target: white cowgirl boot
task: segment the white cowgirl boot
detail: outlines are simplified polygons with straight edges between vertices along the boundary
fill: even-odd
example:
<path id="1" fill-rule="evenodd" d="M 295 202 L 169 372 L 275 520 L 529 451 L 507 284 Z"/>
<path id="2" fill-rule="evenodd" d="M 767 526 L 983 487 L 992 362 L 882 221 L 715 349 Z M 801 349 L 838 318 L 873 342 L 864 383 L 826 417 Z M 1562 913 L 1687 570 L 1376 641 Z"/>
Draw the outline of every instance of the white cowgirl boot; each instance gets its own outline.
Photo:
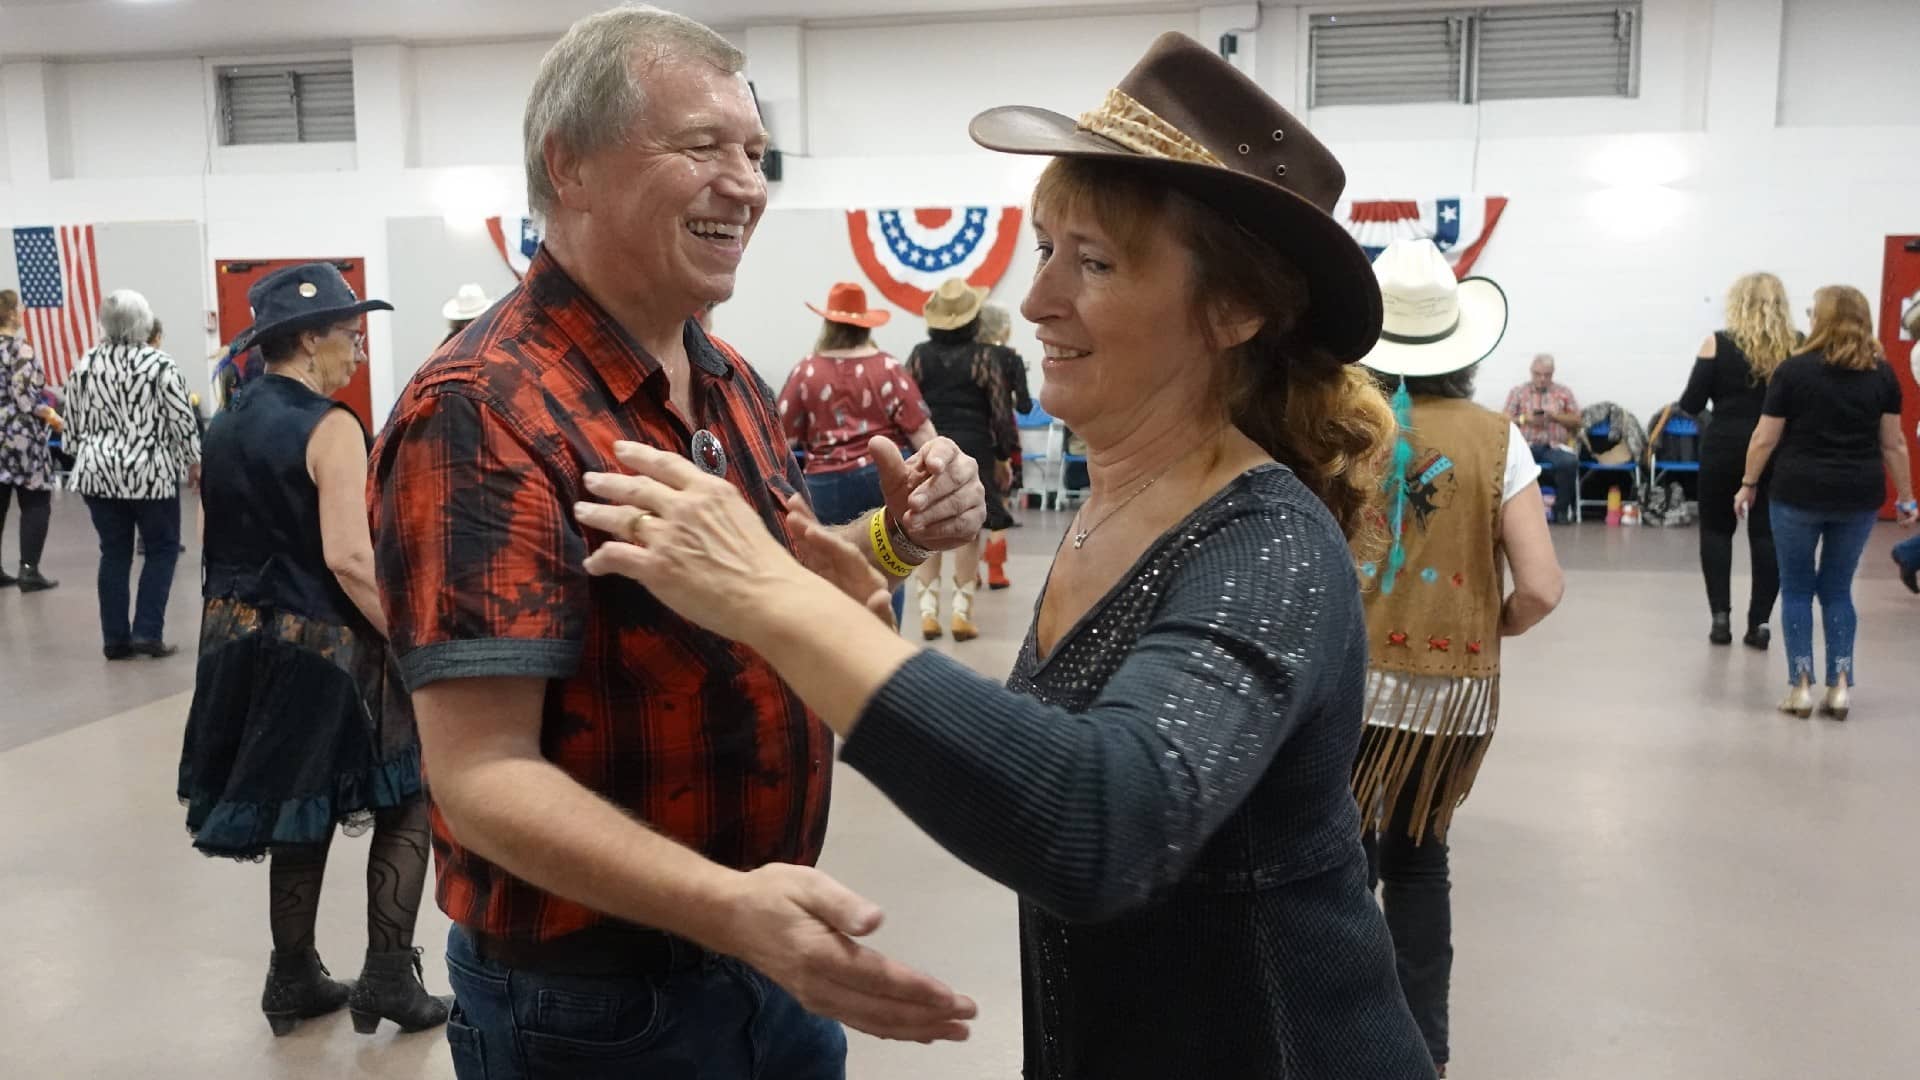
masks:
<path id="1" fill-rule="evenodd" d="M 979 636 L 978 631 L 971 619 L 974 596 L 979 584 L 978 576 L 965 582 L 955 581 L 956 593 L 952 626 L 953 637 L 957 643 L 972 640 Z"/>
<path id="2" fill-rule="evenodd" d="M 934 640 L 943 636 L 943 629 L 940 621 L 941 585 L 939 578 L 935 577 L 929 581 L 916 576 L 913 583 L 917 593 L 922 623 L 923 636 L 925 640 Z"/>

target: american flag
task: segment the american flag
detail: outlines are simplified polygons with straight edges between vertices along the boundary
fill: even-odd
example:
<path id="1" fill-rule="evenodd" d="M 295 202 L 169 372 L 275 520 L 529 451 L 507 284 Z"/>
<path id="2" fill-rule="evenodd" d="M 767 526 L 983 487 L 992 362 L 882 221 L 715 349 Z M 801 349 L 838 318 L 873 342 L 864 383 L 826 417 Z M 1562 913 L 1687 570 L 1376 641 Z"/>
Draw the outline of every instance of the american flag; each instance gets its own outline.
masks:
<path id="1" fill-rule="evenodd" d="M 49 385 L 63 386 L 74 365 L 97 340 L 97 321 L 101 299 L 93 225 L 14 229 L 13 234 L 26 336 L 41 358 Z"/>

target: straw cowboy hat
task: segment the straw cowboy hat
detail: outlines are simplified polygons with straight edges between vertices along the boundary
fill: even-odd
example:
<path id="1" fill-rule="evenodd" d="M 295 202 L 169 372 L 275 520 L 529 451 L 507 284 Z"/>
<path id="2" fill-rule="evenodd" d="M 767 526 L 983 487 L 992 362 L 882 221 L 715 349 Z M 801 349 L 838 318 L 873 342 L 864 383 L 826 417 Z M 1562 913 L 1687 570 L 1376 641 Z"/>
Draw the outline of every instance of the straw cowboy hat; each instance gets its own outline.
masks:
<path id="1" fill-rule="evenodd" d="M 930 328 L 938 330 L 954 330 L 965 326 L 977 317 L 989 293 L 989 289 L 970 286 L 963 279 L 955 277 L 944 280 L 931 295 L 923 309 L 924 318 Z"/>
<path id="2" fill-rule="evenodd" d="M 249 290 L 248 299 L 255 322 L 235 337 L 232 347 L 236 356 L 257 345 L 261 339 L 282 331 L 317 328 L 374 310 L 393 310 L 392 305 L 382 300 L 360 300 L 334 264 L 315 262 L 277 270 L 256 281 Z"/>
<path id="3" fill-rule="evenodd" d="M 1379 342 L 1360 362 L 1384 374 L 1415 377 L 1444 375 L 1467 367 L 1488 356 L 1503 338 L 1508 320 L 1508 304 L 1502 289 L 1490 279 L 1479 277 L 1457 280 L 1453 269 L 1431 239 L 1395 240 L 1373 263 L 1383 302 L 1384 322 Z"/>
<path id="4" fill-rule="evenodd" d="M 889 321 L 891 313 L 886 309 L 869 310 L 866 292 L 860 284 L 848 282 L 837 282 L 829 289 L 825 311 L 809 303 L 804 306 L 827 321 L 868 328 L 875 328 Z"/>
<path id="5" fill-rule="evenodd" d="M 476 319 L 490 307 L 492 302 L 485 293 L 481 285 L 474 283 L 468 283 L 460 286 L 455 296 L 442 307 L 443 317 L 450 321 L 470 321 Z"/>
<path id="6" fill-rule="evenodd" d="M 1137 164 L 1263 239 L 1307 278 L 1311 294 L 1304 335 L 1343 361 L 1357 360 L 1375 344 L 1381 321 L 1380 298 L 1365 253 L 1331 214 L 1345 185 L 1344 169 L 1322 143 L 1253 81 L 1207 47 L 1180 33 L 1164 34 L 1099 106 L 1075 119 L 1030 105 L 1001 107 L 979 114 L 970 125 L 971 136 L 982 146 L 1006 153 L 1094 159 Z"/>

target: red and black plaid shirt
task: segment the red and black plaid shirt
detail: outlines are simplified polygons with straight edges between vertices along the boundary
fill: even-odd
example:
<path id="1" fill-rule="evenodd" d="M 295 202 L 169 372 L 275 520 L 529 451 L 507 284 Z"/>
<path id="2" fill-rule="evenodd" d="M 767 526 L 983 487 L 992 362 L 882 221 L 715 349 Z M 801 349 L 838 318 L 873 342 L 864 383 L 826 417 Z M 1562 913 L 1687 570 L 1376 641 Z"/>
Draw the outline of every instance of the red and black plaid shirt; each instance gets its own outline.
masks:
<path id="1" fill-rule="evenodd" d="M 830 781 L 831 734 L 755 652 L 684 621 L 629 579 L 588 577 L 582 560 L 604 537 L 588 533 L 571 516 L 587 471 L 622 471 L 610 451 L 623 438 L 689 455 L 696 426 L 717 436 L 728 458 L 726 474 L 784 541 L 780 494 L 803 486 L 766 386 L 739 356 L 689 322 L 686 337 L 699 424 L 690 426 L 670 404 L 667 373 L 542 250 L 519 288 L 440 351 L 413 377 L 372 453 L 370 495 L 380 588 L 395 650 L 410 690 L 446 679 L 513 675 L 553 680 L 545 700 L 540 743 L 546 756 L 580 783 L 717 863 L 744 870 L 773 862 L 814 863 L 822 846 Z M 433 818 L 438 903 L 460 925 L 494 935 L 545 941 L 610 919 L 534 887 L 460 846 L 436 808 Z"/>

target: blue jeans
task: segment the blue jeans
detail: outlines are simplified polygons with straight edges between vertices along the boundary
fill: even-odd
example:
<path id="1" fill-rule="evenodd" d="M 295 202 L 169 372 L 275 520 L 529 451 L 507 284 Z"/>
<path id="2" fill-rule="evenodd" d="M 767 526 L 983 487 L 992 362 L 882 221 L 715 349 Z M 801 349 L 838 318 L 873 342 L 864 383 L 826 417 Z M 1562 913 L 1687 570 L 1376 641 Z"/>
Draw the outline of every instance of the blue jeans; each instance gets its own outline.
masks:
<path id="1" fill-rule="evenodd" d="M 99 615 L 104 645 L 111 647 L 162 640 L 166 609 L 180 552 L 181 506 L 178 497 L 146 500 L 115 499 L 87 496 L 85 500 L 98 536 L 101 556 L 97 576 Z M 129 596 L 136 531 L 145 554 L 136 599 Z M 129 627 L 129 603 L 135 608 Z"/>
<path id="2" fill-rule="evenodd" d="M 1551 474 L 1551 485 L 1555 491 L 1555 517 L 1562 521 L 1571 521 L 1575 519 L 1579 496 L 1578 473 L 1578 458 L 1574 453 L 1555 447 L 1544 445 L 1533 445 L 1531 449 L 1534 461 Z"/>
<path id="3" fill-rule="evenodd" d="M 1827 652 L 1826 684 L 1853 683 L 1853 648 L 1858 619 L 1851 595 L 1853 578 L 1877 517 L 1877 511 L 1820 511 L 1787 505 L 1775 500 L 1770 511 L 1780 568 L 1782 617 L 1791 685 L 1812 677 L 1814 671 L 1812 605 L 1816 594 L 1820 601 Z"/>
<path id="4" fill-rule="evenodd" d="M 806 474 L 806 480 L 816 516 L 824 525 L 844 525 L 883 505 L 884 499 L 877 468 L 871 466 L 840 472 Z M 896 587 L 891 595 L 896 623 L 903 616 L 905 596 L 903 589 Z"/>
<path id="5" fill-rule="evenodd" d="M 446 1029 L 457 1080 L 844 1080 L 847 1043 L 840 1024 L 806 1012 L 795 999 L 758 972 L 731 958 L 711 957 L 689 970 L 649 977 L 596 977 L 553 975 L 509 968 L 479 957 L 465 931 L 455 925 L 448 936 L 447 963 L 456 1001 Z"/>

